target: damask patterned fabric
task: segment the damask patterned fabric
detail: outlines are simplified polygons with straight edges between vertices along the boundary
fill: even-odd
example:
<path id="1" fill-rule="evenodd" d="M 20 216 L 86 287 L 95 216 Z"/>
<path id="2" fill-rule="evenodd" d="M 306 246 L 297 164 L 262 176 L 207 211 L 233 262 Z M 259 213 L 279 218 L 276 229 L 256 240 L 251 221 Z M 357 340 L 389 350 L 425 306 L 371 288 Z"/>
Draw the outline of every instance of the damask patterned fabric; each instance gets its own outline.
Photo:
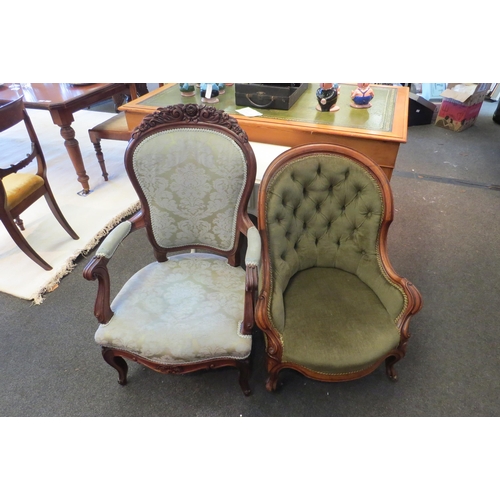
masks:
<path id="1" fill-rule="evenodd" d="M 163 247 L 178 247 L 190 244 L 203 244 L 222 250 L 229 250 L 233 246 L 236 227 L 236 216 L 247 174 L 245 157 L 240 148 L 228 137 L 216 131 L 210 130 L 180 128 L 159 132 L 145 139 L 135 150 L 133 163 L 138 182 L 143 190 L 150 208 L 153 233 L 158 244 Z"/>
<path id="2" fill-rule="evenodd" d="M 251 336 L 241 335 L 243 316 L 245 285 L 245 271 L 240 267 L 231 267 L 225 258 L 209 254 L 196 253 L 171 256 L 167 262 L 150 264 L 134 275 L 118 293 L 111 306 L 115 314 L 107 325 L 100 325 L 95 335 L 96 342 L 101 345 L 126 350 L 159 363 L 170 364 L 180 364 L 227 357 L 241 359 L 248 357 L 251 349 Z"/>

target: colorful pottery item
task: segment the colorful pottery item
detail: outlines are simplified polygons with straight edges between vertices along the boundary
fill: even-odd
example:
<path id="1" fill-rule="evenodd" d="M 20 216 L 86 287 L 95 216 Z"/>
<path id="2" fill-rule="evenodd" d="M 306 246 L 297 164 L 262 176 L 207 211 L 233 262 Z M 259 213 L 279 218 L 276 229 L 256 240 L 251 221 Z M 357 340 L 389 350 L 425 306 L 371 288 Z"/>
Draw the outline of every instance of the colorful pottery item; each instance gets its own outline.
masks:
<path id="1" fill-rule="evenodd" d="M 195 85 L 192 83 L 179 83 L 179 85 L 180 91 L 182 96 L 186 97 L 190 97 L 195 95 Z"/>
<path id="2" fill-rule="evenodd" d="M 217 83 L 200 83 L 200 87 L 201 101 L 204 103 L 208 103 L 213 104 L 219 102 L 218 96 L 219 94 L 219 88 Z"/>
<path id="3" fill-rule="evenodd" d="M 357 88 L 351 92 L 351 100 L 352 98 L 351 107 L 361 109 L 370 108 L 371 104 L 370 101 L 374 98 L 374 93 L 369 83 L 357 83 Z"/>
<path id="4" fill-rule="evenodd" d="M 337 112 L 340 108 L 336 104 L 340 90 L 340 86 L 336 83 L 320 83 L 320 87 L 316 90 L 316 96 L 318 103 L 316 107 L 317 110 L 323 112 Z"/>

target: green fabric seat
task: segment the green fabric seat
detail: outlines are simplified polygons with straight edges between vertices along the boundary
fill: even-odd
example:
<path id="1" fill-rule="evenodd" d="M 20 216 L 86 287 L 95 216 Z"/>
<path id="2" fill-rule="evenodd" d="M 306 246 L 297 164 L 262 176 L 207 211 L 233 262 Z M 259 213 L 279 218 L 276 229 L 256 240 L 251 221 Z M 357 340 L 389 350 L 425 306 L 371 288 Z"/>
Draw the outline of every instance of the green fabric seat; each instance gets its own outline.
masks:
<path id="1" fill-rule="evenodd" d="M 333 268 L 321 268 L 315 267 L 297 273 L 291 280 L 284 294 L 285 314 L 286 319 L 283 331 L 283 361 L 295 363 L 321 373 L 338 374 L 351 373 L 365 369 L 377 362 L 388 352 L 397 347 L 400 337 L 399 331 L 386 309 L 373 291 L 353 274 Z"/>

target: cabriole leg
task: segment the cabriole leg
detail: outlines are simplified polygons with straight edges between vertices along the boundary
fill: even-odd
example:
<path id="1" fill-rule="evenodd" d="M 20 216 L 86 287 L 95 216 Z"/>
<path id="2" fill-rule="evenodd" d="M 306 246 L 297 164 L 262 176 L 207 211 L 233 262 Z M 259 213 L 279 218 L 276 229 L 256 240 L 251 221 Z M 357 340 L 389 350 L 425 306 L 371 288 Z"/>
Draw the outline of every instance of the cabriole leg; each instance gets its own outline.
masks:
<path id="1" fill-rule="evenodd" d="M 107 363 L 118 371 L 119 377 L 118 381 L 120 385 L 126 385 L 127 379 L 128 366 L 126 362 L 122 357 L 114 355 L 114 351 L 111 349 L 103 347 L 102 350 L 102 355 L 104 359 Z"/>

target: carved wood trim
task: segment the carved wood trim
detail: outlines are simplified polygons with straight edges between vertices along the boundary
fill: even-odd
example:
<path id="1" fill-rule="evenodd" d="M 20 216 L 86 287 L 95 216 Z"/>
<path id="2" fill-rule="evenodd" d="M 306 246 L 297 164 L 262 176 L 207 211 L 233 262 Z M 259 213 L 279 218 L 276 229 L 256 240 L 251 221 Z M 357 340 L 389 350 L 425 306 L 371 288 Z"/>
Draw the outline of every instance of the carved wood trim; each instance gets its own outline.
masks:
<path id="1" fill-rule="evenodd" d="M 133 353 L 118 349 L 102 346 L 102 353 L 105 360 L 119 372 L 119 383 L 125 386 L 127 370 L 125 361 L 121 358 L 125 358 L 147 367 L 157 372 L 167 374 L 184 374 L 202 370 L 212 370 L 224 367 L 237 367 L 240 373 L 239 382 L 244 394 L 248 396 L 250 393 L 249 381 L 250 373 L 250 362 L 248 357 L 243 359 L 221 358 L 179 365 L 158 363 Z"/>
<path id="2" fill-rule="evenodd" d="M 139 126 L 134 129 L 132 133 L 132 138 L 138 138 L 151 129 L 163 124 L 178 123 L 183 123 L 196 124 L 201 123 L 213 125 L 219 125 L 233 131 L 244 143 L 248 143 L 248 138 L 246 133 L 239 125 L 236 119 L 228 115 L 227 113 L 212 106 L 192 104 L 177 104 L 161 108 L 145 117 Z"/>
<path id="3" fill-rule="evenodd" d="M 394 368 L 395 363 L 404 357 L 404 353 L 398 348 L 391 351 L 379 359 L 373 364 L 365 369 L 349 373 L 334 374 L 330 374 L 318 372 L 298 364 L 290 362 L 282 362 L 268 357 L 267 361 L 268 379 L 266 383 L 267 390 L 271 391 L 276 390 L 277 386 L 279 372 L 284 369 L 292 369 L 311 379 L 326 382 L 341 382 L 355 380 L 367 376 L 378 368 L 382 363 L 386 362 L 387 374 L 393 380 L 397 380 L 397 374 Z"/>

